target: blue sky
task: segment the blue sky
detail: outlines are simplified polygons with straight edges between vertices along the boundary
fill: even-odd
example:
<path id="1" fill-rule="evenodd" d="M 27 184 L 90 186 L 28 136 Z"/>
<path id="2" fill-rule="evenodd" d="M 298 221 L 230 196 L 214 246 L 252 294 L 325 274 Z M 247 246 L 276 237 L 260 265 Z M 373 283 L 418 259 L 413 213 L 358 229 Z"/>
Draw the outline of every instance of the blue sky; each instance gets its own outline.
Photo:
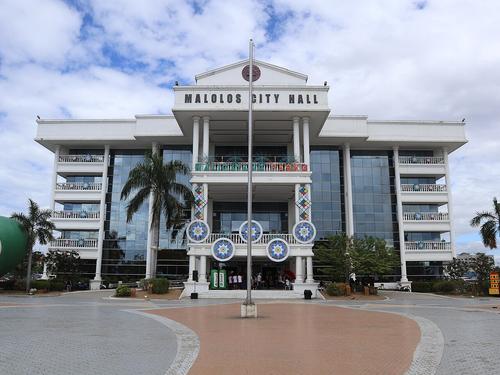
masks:
<path id="1" fill-rule="evenodd" d="M 407 119 L 460 120 L 466 118 L 469 143 L 451 156 L 452 177 L 459 250 L 484 250 L 476 232 L 467 225 L 476 210 L 490 209 L 492 196 L 499 195 L 500 171 L 496 157 L 498 148 L 500 108 L 500 26 L 495 17 L 500 11 L 500 3 L 493 1 L 454 0 L 406 1 L 383 0 L 354 2 L 312 0 L 308 1 L 262 0 L 220 1 L 119 1 L 5 0 L 0 3 L 0 146 L 3 152 L 0 162 L 0 216 L 23 209 L 29 197 L 48 206 L 52 155 L 34 141 L 36 115 L 46 118 L 84 118 L 129 117 L 139 114 L 169 113 L 173 98 L 170 88 L 176 80 L 186 84 L 192 83 L 195 74 L 246 58 L 248 38 L 253 37 L 257 44 L 256 57 L 309 75 L 309 83 L 321 84 L 326 80 L 331 85 L 330 102 L 333 114 L 364 114 L 373 119 Z"/>

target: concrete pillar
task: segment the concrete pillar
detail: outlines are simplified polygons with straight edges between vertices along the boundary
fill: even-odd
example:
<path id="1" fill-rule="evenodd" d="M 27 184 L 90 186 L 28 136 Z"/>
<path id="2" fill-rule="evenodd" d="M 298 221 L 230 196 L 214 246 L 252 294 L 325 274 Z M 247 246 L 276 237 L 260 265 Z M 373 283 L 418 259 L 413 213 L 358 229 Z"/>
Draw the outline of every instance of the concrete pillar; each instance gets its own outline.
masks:
<path id="1" fill-rule="evenodd" d="M 296 256 L 295 261 L 296 259 L 296 276 L 295 283 L 303 283 L 304 279 L 303 270 L 303 264 L 302 257 L 300 256 Z"/>
<path id="2" fill-rule="evenodd" d="M 399 167 L 399 150 L 398 146 L 393 146 L 393 154 L 395 174 L 395 186 L 397 205 L 397 216 L 399 232 L 400 252 L 401 274 L 401 282 L 408 282 L 407 273 L 405 251 L 404 227 L 403 214 L 403 210 L 401 196 L 401 187 Z"/>
<path id="3" fill-rule="evenodd" d="M 313 267 L 313 263 L 312 256 L 308 256 L 306 259 L 306 269 L 307 275 L 306 282 L 308 283 L 312 283 L 314 282 Z"/>
<path id="4" fill-rule="evenodd" d="M 207 162 L 208 161 L 209 153 L 209 117 L 204 115 L 203 120 L 203 150 L 202 148 L 203 154 L 203 158 L 207 158 Z"/>
<path id="5" fill-rule="evenodd" d="M 443 148 L 443 156 L 445 164 L 445 181 L 447 186 L 448 202 L 447 207 L 448 205 L 448 211 L 450 226 L 450 241 L 452 252 L 452 257 L 456 257 L 455 230 L 454 229 L 453 207 L 451 187 L 452 185 L 450 174 L 448 151 L 446 148 Z"/>
<path id="6" fill-rule="evenodd" d="M 55 146 L 54 157 L 53 170 L 52 179 L 51 200 L 51 210 L 54 211 L 55 209 L 55 192 L 57 184 L 57 170 L 59 159 L 60 151 L 60 147 L 61 146 L 57 145 Z"/>
<path id="7" fill-rule="evenodd" d="M 203 256 L 200 256 L 200 267 L 199 278 L 199 282 L 206 282 L 207 280 L 206 274 L 207 264 L 207 258 L 205 255 L 201 255 Z"/>
<path id="8" fill-rule="evenodd" d="M 47 263 L 45 262 L 44 261 L 43 272 L 41 279 L 44 280 L 48 280 Z"/>
<path id="9" fill-rule="evenodd" d="M 193 272 L 195 269 L 195 267 L 196 259 L 194 255 L 190 255 L 189 258 L 189 272 L 188 281 L 191 282 L 193 281 Z"/>
<path id="10" fill-rule="evenodd" d="M 103 244 L 105 235 L 104 226 L 106 214 L 106 195 L 108 186 L 107 182 L 108 178 L 108 170 L 109 162 L 110 146 L 105 144 L 104 159 L 102 175 L 102 186 L 100 200 L 100 208 L 98 240 L 98 247 L 96 263 L 96 267 L 95 276 L 94 280 L 101 281 L 102 256 L 103 250 Z"/>
<path id="11" fill-rule="evenodd" d="M 151 224 L 153 220 L 153 210 L 154 194 L 151 192 L 149 196 L 148 224 L 147 248 L 146 261 L 146 271 L 145 278 L 148 279 L 153 277 L 154 273 L 153 267 L 155 267 L 154 260 L 154 256 L 153 251 L 155 251 L 154 247 L 158 245 L 154 243 L 154 232 L 151 227 Z M 153 142 L 152 146 L 152 150 L 153 154 L 158 153 L 159 147 L 158 142 Z"/>
<path id="12" fill-rule="evenodd" d="M 353 210 L 352 187 L 351 167 L 350 156 L 350 144 L 345 144 L 343 149 L 344 169 L 344 192 L 345 200 L 346 222 L 346 233 L 349 237 L 354 235 L 354 225 Z"/>
<path id="13" fill-rule="evenodd" d="M 304 117 L 302 118 L 303 124 L 303 160 L 306 165 L 307 165 L 309 171 L 310 169 L 310 152 L 309 131 L 309 117 Z"/>
<path id="14" fill-rule="evenodd" d="M 192 156 L 192 169 L 194 172 L 196 165 L 197 161 L 198 163 L 199 149 L 199 123 L 200 117 L 194 115 L 193 120 L 193 135 Z"/>
<path id="15" fill-rule="evenodd" d="M 301 162 L 300 153 L 300 139 L 299 122 L 300 118 L 298 117 L 293 117 L 293 137 L 294 153 L 294 157 L 297 162 Z"/>

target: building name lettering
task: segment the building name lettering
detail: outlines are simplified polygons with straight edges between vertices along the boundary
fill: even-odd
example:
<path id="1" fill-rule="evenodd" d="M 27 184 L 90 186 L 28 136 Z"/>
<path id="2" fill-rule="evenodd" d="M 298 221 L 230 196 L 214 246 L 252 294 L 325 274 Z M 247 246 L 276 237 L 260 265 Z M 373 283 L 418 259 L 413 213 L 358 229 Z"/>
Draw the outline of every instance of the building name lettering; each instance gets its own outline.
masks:
<path id="1" fill-rule="evenodd" d="M 210 104 L 238 103 L 242 103 L 242 95 L 229 93 L 225 94 L 217 94 L 185 94 L 184 103 L 189 104 L 193 103 L 198 104 Z M 288 94 L 288 104 L 319 104 L 318 99 L 316 94 Z M 253 103 L 257 103 L 276 104 L 280 103 L 280 94 L 264 94 L 253 94 Z"/>

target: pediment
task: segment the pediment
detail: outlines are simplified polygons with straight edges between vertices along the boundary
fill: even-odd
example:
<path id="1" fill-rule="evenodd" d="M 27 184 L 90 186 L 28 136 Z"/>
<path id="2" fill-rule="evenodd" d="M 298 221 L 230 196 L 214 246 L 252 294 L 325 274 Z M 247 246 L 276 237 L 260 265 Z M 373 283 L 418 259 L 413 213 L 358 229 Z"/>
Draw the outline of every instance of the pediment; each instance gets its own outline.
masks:
<path id="1" fill-rule="evenodd" d="M 276 86 L 299 85 L 306 85 L 307 81 L 307 75 L 289 70 L 285 68 L 257 60 L 255 60 L 255 64 L 259 67 L 261 74 L 260 78 L 255 83 L 255 85 L 269 85 Z M 241 60 L 243 61 L 228 65 L 200 74 L 195 77 L 197 85 L 212 85 L 216 86 L 223 85 L 246 85 L 249 83 L 242 77 L 242 69 L 248 64 L 248 60 Z"/>

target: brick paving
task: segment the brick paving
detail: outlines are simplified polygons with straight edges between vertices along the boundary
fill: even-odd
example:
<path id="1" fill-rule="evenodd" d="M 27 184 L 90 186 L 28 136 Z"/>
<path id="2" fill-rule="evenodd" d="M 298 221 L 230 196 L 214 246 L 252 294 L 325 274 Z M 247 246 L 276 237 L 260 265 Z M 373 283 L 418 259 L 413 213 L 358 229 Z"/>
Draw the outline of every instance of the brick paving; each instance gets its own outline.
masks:
<path id="1" fill-rule="evenodd" d="M 200 353 L 189 374 L 288 374 L 342 374 L 401 375 L 409 368 L 414 352 L 420 339 L 420 332 L 418 326 L 414 321 L 399 315 L 339 308 L 314 304 L 292 303 L 263 303 L 258 305 L 259 319 L 239 319 L 240 304 L 210 306 L 204 307 L 155 310 L 148 312 L 169 318 L 188 326 L 198 334 L 201 344 Z"/>

